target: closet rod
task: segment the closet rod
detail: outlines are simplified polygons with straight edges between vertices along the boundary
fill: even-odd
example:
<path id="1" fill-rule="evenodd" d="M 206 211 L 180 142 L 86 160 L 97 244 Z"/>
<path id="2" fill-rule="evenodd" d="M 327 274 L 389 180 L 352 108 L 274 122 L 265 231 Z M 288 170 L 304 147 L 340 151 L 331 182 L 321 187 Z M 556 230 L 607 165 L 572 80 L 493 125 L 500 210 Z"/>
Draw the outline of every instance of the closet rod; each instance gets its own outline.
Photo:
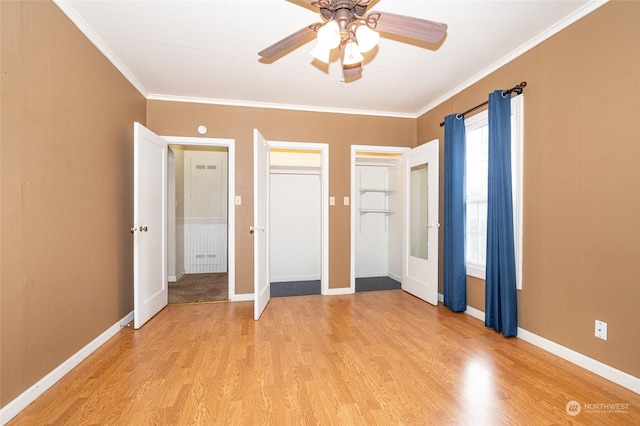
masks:
<path id="1" fill-rule="evenodd" d="M 527 83 L 528 82 L 524 81 L 510 89 L 502 92 L 503 97 L 508 94 L 515 93 L 518 95 L 522 94 L 524 87 L 526 87 Z M 465 115 L 482 107 L 487 105 L 489 101 L 486 101 L 462 113 L 456 115 L 458 119 L 465 116 Z M 444 121 L 440 123 L 440 127 L 444 127 L 445 123 Z"/>

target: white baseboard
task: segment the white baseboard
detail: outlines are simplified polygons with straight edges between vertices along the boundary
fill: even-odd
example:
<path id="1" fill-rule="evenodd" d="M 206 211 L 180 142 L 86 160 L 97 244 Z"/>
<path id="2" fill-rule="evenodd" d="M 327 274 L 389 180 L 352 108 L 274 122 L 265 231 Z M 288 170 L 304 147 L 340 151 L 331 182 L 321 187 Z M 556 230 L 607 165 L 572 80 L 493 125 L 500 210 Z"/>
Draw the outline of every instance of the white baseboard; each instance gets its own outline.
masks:
<path id="1" fill-rule="evenodd" d="M 466 307 L 465 313 L 484 322 L 485 318 L 485 313 L 472 307 L 468 305 Z M 438 301 L 442 303 L 444 303 L 444 297 L 442 293 L 438 293 Z"/>
<path id="2" fill-rule="evenodd" d="M 553 354 L 558 356 L 583 368 L 628 389 L 640 394 L 640 379 L 622 371 L 616 369 L 608 365 L 565 347 L 535 334 L 518 327 L 518 337 Z"/>
<path id="3" fill-rule="evenodd" d="M 133 320 L 133 311 L 127 315 L 65 361 L 44 377 L 5 406 L 0 411 L 0 424 L 4 425 L 8 422 L 27 406 L 57 382 L 103 344 Z"/>
<path id="4" fill-rule="evenodd" d="M 388 276 L 388 272 L 386 271 L 381 271 L 377 272 L 363 272 L 357 273 L 355 274 L 356 278 L 371 278 L 384 277 Z"/>
<path id="5" fill-rule="evenodd" d="M 388 272 L 387 276 L 399 282 L 402 282 L 402 275 L 400 275 L 390 272 Z"/>
<path id="6" fill-rule="evenodd" d="M 168 276 L 168 278 L 167 278 L 169 282 L 176 282 L 181 278 L 184 276 L 184 271 L 182 271 L 176 276 Z"/>
<path id="7" fill-rule="evenodd" d="M 601 362 L 530 332 L 519 327 L 517 337 L 570 362 L 628 389 L 640 394 L 640 378 L 635 377 Z M 465 313 L 484 322 L 486 313 L 468 305 L 467 306 Z M 443 302 L 443 294 L 438 294 L 438 300 Z"/>
<path id="8" fill-rule="evenodd" d="M 479 310 L 467 305 L 467 307 L 465 313 L 484 322 L 485 320 L 485 312 Z"/>
<path id="9" fill-rule="evenodd" d="M 253 293 L 249 293 L 247 294 L 234 294 L 232 299 L 230 300 L 234 302 L 245 301 L 253 301 L 254 299 L 254 295 Z"/>

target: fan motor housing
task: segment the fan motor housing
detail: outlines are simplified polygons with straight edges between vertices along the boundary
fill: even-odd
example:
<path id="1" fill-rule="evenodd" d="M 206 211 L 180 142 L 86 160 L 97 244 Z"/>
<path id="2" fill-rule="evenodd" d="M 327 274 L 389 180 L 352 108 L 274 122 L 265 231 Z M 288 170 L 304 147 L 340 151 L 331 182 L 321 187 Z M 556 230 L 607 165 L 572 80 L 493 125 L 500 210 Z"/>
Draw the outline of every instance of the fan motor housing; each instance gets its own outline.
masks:
<path id="1" fill-rule="evenodd" d="M 321 16 L 328 21 L 334 19 L 337 10 L 349 10 L 349 22 L 353 22 L 358 17 L 363 17 L 367 9 L 367 5 L 362 5 L 353 0 L 334 0 L 336 1 L 322 2 L 318 2 Z"/>

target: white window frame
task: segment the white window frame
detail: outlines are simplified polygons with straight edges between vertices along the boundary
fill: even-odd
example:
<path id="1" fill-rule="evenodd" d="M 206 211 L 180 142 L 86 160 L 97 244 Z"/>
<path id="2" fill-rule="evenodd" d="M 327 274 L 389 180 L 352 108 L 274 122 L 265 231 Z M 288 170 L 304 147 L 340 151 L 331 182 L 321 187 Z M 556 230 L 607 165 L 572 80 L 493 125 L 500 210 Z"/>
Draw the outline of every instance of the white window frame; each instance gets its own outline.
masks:
<path id="1" fill-rule="evenodd" d="M 524 117 L 524 95 L 519 95 L 511 98 L 512 132 L 512 143 L 511 147 L 512 163 L 512 185 L 513 207 L 514 240 L 516 271 L 516 288 L 522 290 L 522 257 L 523 212 L 523 167 Z M 488 111 L 485 110 L 465 120 L 466 133 L 488 125 Z M 467 275 L 486 280 L 486 264 L 479 264 L 474 262 L 470 262 L 465 259 Z M 467 233 L 465 231 L 465 256 L 466 258 Z"/>

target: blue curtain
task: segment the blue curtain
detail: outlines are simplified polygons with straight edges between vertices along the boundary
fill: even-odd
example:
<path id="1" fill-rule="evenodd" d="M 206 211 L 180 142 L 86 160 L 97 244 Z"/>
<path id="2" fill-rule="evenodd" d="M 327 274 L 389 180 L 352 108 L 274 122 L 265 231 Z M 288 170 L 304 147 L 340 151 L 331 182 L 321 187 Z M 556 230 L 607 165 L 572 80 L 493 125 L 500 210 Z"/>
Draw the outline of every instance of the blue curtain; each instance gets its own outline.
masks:
<path id="1" fill-rule="evenodd" d="M 465 173 L 466 133 L 464 121 L 464 117 L 458 118 L 456 113 L 445 117 L 444 185 L 444 242 L 443 265 L 443 287 L 444 305 L 456 312 L 464 312 L 467 306 L 466 297 L 465 233 Z"/>
<path id="2" fill-rule="evenodd" d="M 495 90 L 489 97 L 488 198 L 487 228 L 486 289 L 485 293 L 486 301 L 485 324 L 508 337 L 517 335 L 517 304 L 513 217 L 511 158 L 511 124 L 510 95 L 502 96 L 502 90 Z"/>

